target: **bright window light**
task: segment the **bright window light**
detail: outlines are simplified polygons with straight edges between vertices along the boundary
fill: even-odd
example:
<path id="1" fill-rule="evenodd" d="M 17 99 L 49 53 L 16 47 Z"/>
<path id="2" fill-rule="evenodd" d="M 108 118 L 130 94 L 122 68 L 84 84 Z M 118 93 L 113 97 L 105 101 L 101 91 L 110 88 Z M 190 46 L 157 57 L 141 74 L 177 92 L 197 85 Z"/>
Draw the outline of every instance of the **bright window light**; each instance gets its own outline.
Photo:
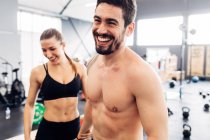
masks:
<path id="1" fill-rule="evenodd" d="M 189 16 L 189 26 L 188 43 L 191 44 L 210 44 L 210 14 L 201 14 L 197 15 L 193 15 Z M 191 31 L 195 30 L 194 31 L 194 32 Z"/>
<path id="2" fill-rule="evenodd" d="M 169 17 L 163 18 L 147 19 L 139 20 L 137 23 L 137 44 L 146 46 L 147 45 L 180 45 L 182 42 L 182 33 L 179 27 L 183 22 L 183 17 L 181 16 L 177 16 L 179 17 Z"/>
<path id="3" fill-rule="evenodd" d="M 59 18 L 46 16 L 34 14 L 26 12 L 24 12 L 20 11 L 19 13 L 18 11 L 18 30 L 20 31 L 24 31 L 40 33 L 47 29 L 48 28 L 55 28 L 60 31 L 62 30 L 61 27 L 61 19 Z"/>
<path id="4" fill-rule="evenodd" d="M 18 18 L 17 16 L 18 22 L 18 28 L 19 32 L 21 30 L 27 31 L 31 31 L 32 29 L 32 24 L 33 26 L 32 21 L 32 14 L 31 13 L 23 12 L 18 12 Z"/>

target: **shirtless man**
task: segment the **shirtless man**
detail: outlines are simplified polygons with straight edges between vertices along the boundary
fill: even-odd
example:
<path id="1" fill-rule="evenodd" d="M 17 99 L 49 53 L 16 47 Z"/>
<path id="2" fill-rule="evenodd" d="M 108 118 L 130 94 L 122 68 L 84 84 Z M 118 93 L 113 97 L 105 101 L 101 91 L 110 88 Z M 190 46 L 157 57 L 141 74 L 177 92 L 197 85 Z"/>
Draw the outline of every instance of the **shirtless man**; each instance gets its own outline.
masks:
<path id="1" fill-rule="evenodd" d="M 96 48 L 98 55 L 89 63 L 88 68 L 87 91 L 87 100 L 85 108 L 85 120 L 79 132 L 78 139 L 85 139 L 85 133 L 87 135 L 92 126 L 93 138 L 95 140 L 143 140 L 143 129 L 147 136 L 147 140 L 168 140 L 168 134 L 167 109 L 164 99 L 160 80 L 157 75 L 148 63 L 147 63 L 132 50 L 125 46 L 125 38 L 133 33 L 135 25 L 134 20 L 136 9 L 136 4 L 135 0 L 98 0 L 95 12 L 93 26 L 93 35 L 95 40 Z"/>

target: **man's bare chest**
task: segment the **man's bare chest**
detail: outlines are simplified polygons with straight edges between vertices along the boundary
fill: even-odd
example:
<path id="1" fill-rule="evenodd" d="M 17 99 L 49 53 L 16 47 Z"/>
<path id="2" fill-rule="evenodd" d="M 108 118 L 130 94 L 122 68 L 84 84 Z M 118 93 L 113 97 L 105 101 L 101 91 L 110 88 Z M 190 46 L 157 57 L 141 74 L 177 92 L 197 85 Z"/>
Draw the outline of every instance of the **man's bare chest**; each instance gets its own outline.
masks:
<path id="1" fill-rule="evenodd" d="M 108 71 L 110 72 L 105 72 L 95 71 L 94 73 L 90 73 L 88 76 L 87 85 L 87 95 L 91 102 L 94 103 L 103 103 L 103 104 L 108 110 L 113 111 L 115 112 L 124 110 L 133 100 L 132 94 L 130 92 L 127 79 L 126 80 L 126 75 L 122 72 L 120 71 L 116 72 Z"/>

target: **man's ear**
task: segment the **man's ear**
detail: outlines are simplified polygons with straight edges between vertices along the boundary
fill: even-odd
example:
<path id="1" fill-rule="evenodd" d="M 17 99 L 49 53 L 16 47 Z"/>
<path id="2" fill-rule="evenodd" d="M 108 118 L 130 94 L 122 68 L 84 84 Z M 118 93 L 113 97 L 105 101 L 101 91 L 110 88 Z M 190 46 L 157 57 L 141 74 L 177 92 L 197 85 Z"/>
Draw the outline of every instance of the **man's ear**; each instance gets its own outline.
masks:
<path id="1" fill-rule="evenodd" d="M 135 23 L 133 22 L 129 24 L 126 28 L 126 35 L 127 37 L 131 35 L 133 32 L 135 28 Z"/>

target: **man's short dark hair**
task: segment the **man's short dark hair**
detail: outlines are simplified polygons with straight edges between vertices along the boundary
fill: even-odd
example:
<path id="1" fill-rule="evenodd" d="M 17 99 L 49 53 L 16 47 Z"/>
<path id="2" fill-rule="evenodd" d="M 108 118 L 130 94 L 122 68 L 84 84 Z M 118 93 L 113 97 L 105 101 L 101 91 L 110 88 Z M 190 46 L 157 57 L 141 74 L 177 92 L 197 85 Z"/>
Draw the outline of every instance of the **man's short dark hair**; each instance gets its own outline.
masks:
<path id="1" fill-rule="evenodd" d="M 136 0 L 97 0 L 97 3 L 96 8 L 99 4 L 104 3 L 105 3 L 121 8 L 123 13 L 123 18 L 125 22 L 125 25 L 123 26 L 127 27 L 132 21 L 134 21 L 136 14 L 137 8 L 136 4 Z"/>

